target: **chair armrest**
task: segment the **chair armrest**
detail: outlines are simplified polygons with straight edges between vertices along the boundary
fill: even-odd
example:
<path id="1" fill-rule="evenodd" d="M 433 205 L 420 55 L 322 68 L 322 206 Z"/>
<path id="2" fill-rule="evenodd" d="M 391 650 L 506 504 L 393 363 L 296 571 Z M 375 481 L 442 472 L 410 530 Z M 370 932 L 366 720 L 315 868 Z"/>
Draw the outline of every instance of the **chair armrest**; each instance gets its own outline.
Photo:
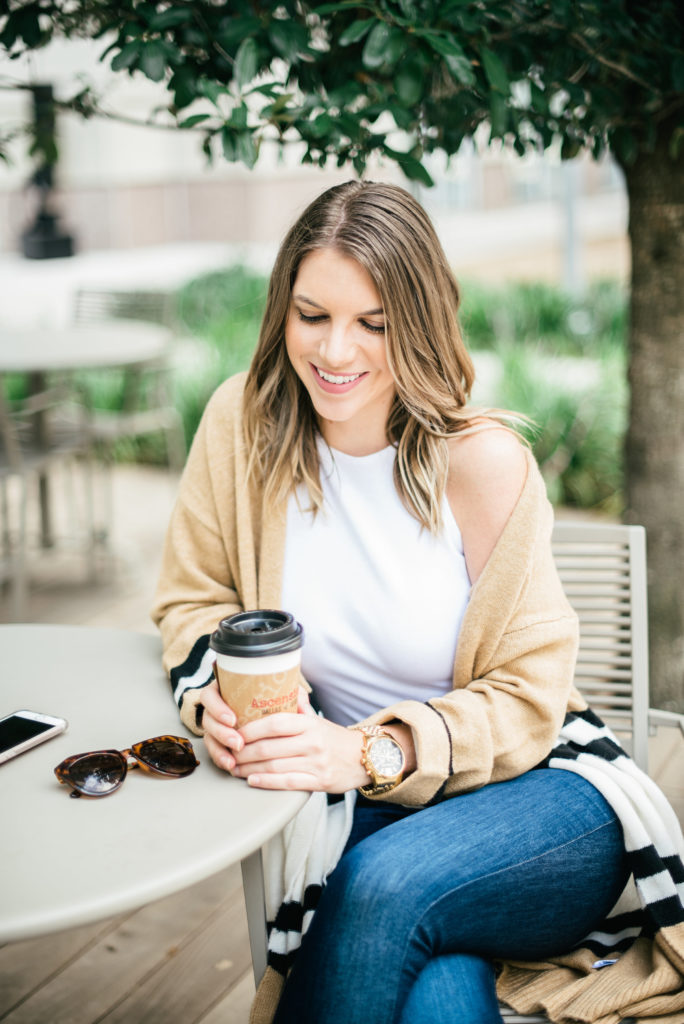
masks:
<path id="1" fill-rule="evenodd" d="M 657 727 L 661 725 L 679 728 L 684 736 L 684 714 L 649 708 L 648 717 L 649 727 Z"/>

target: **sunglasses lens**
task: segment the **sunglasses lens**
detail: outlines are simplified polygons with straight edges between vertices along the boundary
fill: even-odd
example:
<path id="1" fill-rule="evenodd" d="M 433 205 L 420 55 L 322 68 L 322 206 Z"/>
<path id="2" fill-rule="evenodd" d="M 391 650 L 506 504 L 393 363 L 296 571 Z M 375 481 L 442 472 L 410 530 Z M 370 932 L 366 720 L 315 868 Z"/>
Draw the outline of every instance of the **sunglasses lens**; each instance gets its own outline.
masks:
<path id="1" fill-rule="evenodd" d="M 162 773 L 177 776 L 183 776 L 191 773 L 199 763 L 196 758 L 190 746 L 186 746 L 169 737 L 159 737 L 159 738 L 145 742 L 135 748 L 137 755 L 143 759 L 148 766 Z"/>
<path id="2" fill-rule="evenodd" d="M 114 790 L 121 784 L 126 773 L 126 764 L 122 757 L 115 752 L 104 752 L 85 755 L 70 766 L 68 774 L 69 782 L 79 791 L 86 795 L 95 796 L 106 795 Z"/>

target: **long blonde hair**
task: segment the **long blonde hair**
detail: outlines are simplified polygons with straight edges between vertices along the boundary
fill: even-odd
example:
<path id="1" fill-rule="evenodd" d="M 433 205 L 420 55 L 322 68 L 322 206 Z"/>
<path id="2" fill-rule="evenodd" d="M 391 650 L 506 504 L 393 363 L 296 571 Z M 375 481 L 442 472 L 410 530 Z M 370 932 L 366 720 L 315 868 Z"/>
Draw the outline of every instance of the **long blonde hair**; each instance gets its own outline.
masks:
<path id="1" fill-rule="evenodd" d="M 473 363 L 465 348 L 458 321 L 459 290 L 434 229 L 422 206 L 405 190 L 392 184 L 351 181 L 326 190 L 305 210 L 284 238 L 272 272 L 258 344 L 247 376 L 244 413 L 250 472 L 262 481 L 266 501 L 282 501 L 300 482 L 306 485 L 314 512 L 322 505 L 315 413 L 307 391 L 292 367 L 285 348 L 285 328 L 295 278 L 304 256 L 317 249 L 330 248 L 356 260 L 370 275 L 382 300 L 386 319 L 387 358 L 397 391 L 386 425 L 387 441 L 397 447 L 394 473 L 395 485 L 406 508 L 427 528 L 435 533 L 441 525 L 441 505 L 446 485 L 449 462 L 447 439 L 470 425 L 474 412 L 466 408 L 474 378 Z"/>

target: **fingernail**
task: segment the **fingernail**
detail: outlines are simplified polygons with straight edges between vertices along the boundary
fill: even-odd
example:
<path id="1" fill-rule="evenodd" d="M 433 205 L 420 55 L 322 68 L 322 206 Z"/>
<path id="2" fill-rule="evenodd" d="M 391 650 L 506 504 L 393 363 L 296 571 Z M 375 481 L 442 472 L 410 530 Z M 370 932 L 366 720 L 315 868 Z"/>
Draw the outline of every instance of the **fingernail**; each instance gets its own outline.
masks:
<path id="1" fill-rule="evenodd" d="M 230 727 L 234 727 L 236 723 L 236 717 L 232 714 L 226 713 L 221 716 L 221 723 L 226 725 Z"/>
<path id="2" fill-rule="evenodd" d="M 249 786 L 258 786 L 260 783 L 260 776 L 252 774 L 248 776 L 247 781 Z"/>

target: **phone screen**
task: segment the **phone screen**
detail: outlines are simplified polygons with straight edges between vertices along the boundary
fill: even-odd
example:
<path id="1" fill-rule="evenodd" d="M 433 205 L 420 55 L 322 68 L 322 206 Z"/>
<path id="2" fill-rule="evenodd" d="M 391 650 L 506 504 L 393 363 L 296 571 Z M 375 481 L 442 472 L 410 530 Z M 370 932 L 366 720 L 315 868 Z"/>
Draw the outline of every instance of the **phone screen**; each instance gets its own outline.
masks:
<path id="1" fill-rule="evenodd" d="M 52 728 L 52 723 L 37 721 L 18 715 L 12 715 L 0 722 L 0 754 L 5 752 L 18 744 L 22 743 Z"/>

